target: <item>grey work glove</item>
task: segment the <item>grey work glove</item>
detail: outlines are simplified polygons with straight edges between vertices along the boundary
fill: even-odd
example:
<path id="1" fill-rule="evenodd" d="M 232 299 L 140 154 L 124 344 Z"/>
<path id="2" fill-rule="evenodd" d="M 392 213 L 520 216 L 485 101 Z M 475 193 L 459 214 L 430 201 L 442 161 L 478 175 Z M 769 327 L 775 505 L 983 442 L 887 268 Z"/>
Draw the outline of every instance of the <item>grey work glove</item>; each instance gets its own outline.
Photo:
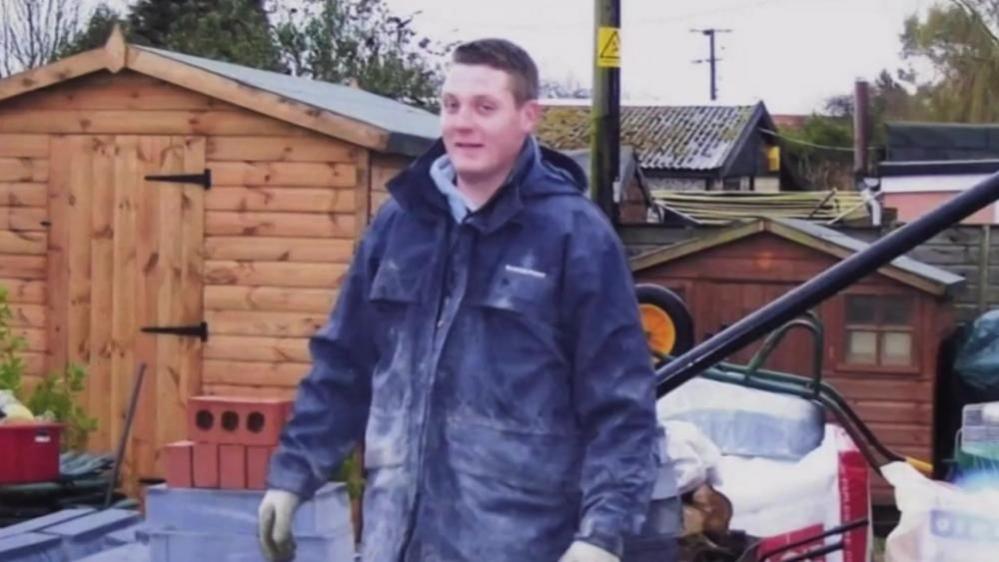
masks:
<path id="1" fill-rule="evenodd" d="M 571 544 L 569 548 L 561 557 L 558 562 L 620 562 L 619 558 L 613 554 L 603 549 L 584 541 L 577 541 Z"/>
<path id="2" fill-rule="evenodd" d="M 287 491 L 275 489 L 271 489 L 265 493 L 258 510 L 259 541 L 264 555 L 269 560 L 273 562 L 284 562 L 292 560 L 295 554 L 295 545 L 292 529 L 293 516 L 301 501 L 297 495 Z"/>

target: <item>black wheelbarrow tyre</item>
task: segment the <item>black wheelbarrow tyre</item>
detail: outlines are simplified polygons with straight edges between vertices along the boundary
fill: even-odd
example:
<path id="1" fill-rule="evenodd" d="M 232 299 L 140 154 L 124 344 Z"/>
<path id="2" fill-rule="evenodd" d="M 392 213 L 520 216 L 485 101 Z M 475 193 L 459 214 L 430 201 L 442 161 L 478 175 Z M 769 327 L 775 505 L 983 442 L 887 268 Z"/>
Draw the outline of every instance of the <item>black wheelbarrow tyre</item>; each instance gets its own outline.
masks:
<path id="1" fill-rule="evenodd" d="M 675 338 L 672 347 L 665 353 L 675 357 L 691 349 L 694 344 L 694 321 L 690 311 L 684 302 L 676 293 L 662 286 L 648 283 L 636 284 L 636 296 L 640 307 L 644 305 L 657 308 L 668 316 L 674 327 Z M 650 348 L 654 345 L 650 342 Z"/>

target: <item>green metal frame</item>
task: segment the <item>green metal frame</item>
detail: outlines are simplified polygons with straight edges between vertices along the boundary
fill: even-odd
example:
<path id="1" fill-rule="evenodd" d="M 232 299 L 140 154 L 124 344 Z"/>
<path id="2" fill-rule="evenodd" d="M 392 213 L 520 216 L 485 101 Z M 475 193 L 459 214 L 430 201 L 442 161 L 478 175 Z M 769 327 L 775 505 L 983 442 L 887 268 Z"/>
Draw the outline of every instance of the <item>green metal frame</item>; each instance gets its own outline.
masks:
<path id="1" fill-rule="evenodd" d="M 795 396 L 814 402 L 831 413 L 852 438 L 870 466 L 877 470 L 886 463 L 907 460 L 884 445 L 837 390 L 822 380 L 824 341 L 824 329 L 818 317 L 813 312 L 809 312 L 787 323 L 769 335 L 760 349 L 746 365 L 723 362 L 702 372 L 700 376 L 717 381 L 770 392 Z M 814 339 L 812 365 L 813 371 L 810 377 L 764 369 L 760 368 L 790 330 L 801 327 L 812 333 Z M 658 367 L 673 358 L 654 353 L 659 361 Z"/>
<path id="2" fill-rule="evenodd" d="M 765 340 L 763 344 L 747 365 L 744 372 L 747 379 L 756 376 L 762 366 L 781 342 L 786 334 L 794 328 L 802 328 L 811 332 L 813 336 L 812 378 L 811 385 L 814 398 L 818 398 L 822 380 L 824 345 L 824 327 L 818 317 L 813 312 L 809 311 L 802 316 L 785 324 L 770 334 Z"/>

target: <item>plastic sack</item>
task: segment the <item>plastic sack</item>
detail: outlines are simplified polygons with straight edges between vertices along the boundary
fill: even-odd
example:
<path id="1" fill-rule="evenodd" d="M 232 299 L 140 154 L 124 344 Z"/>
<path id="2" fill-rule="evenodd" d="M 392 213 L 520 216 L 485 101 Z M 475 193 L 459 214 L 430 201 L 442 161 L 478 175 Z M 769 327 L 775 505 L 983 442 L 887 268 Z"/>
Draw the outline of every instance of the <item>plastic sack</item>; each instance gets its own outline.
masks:
<path id="1" fill-rule="evenodd" d="M 809 401 L 798 397 L 778 394 L 702 378 L 694 378 L 657 401 L 657 415 L 661 421 L 686 421 L 695 425 L 725 454 L 791 460 L 799 460 L 822 443 L 825 419 L 821 408 Z"/>
<path id="2" fill-rule="evenodd" d="M 977 318 L 964 342 L 960 347 L 955 358 L 954 369 L 969 386 L 981 391 L 999 391 L 999 310 L 994 310 L 986 313 Z"/>
<path id="3" fill-rule="evenodd" d="M 668 457 L 667 446 L 667 429 L 660 424 L 658 431 L 658 442 L 655 454 L 657 458 L 657 476 L 645 520 L 639 534 L 625 538 L 622 562 L 673 562 L 677 560 L 678 538 L 682 532 L 681 502 L 677 489 L 677 483 L 672 460 Z"/>
<path id="4" fill-rule="evenodd" d="M 846 523 L 870 517 L 869 482 L 867 466 L 855 444 L 841 427 L 829 423 L 825 428 L 825 438 L 820 446 L 798 461 L 723 456 L 718 466 L 722 483 L 717 489 L 731 500 L 734 511 L 731 527 L 762 538 L 759 552 L 766 552 L 816 536 Z M 825 540 L 826 545 L 842 541 L 845 549 L 825 555 L 825 562 L 866 562 L 870 556 L 869 526 L 851 531 L 845 535 L 835 535 Z M 814 543 L 784 553 L 788 557 L 802 554 L 818 546 Z"/>
<path id="5" fill-rule="evenodd" d="M 881 473 L 894 487 L 897 506 L 901 515 L 899 524 L 889 535 L 886 542 L 886 562 L 989 562 L 999 559 L 999 486 L 984 486 L 965 489 L 952 484 L 930 480 L 906 463 L 896 462 L 882 467 Z"/>
<path id="6" fill-rule="evenodd" d="M 706 483 L 716 487 L 720 482 L 717 467 L 721 459 L 721 450 L 692 422 L 670 421 L 660 422 L 667 436 L 665 452 L 666 457 L 672 465 L 676 480 L 676 486 L 681 495 L 692 491 Z"/>
<path id="7" fill-rule="evenodd" d="M 32 413 L 21 403 L 16 399 L 11 391 L 7 390 L 0 390 L 0 424 L 11 423 L 24 423 L 33 421 L 35 419 Z"/>

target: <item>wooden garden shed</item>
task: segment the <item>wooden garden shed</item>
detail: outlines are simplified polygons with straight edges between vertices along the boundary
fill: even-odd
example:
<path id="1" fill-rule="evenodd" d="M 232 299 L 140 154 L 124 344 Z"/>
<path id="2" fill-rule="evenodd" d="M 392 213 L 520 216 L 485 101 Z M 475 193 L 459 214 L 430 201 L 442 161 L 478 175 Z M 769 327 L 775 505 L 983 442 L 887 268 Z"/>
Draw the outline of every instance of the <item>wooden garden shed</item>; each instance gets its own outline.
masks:
<path id="1" fill-rule="evenodd" d="M 383 184 L 438 136 L 437 116 L 363 91 L 130 44 L 116 31 L 103 47 L 0 80 L 0 285 L 9 290 L 16 330 L 28 340 L 25 358 L 31 379 L 74 361 L 87 367 L 86 407 L 100 423 L 89 444 L 96 451 L 111 450 L 121 434 L 134 371 L 140 361 L 150 365 L 124 466 L 131 480 L 159 475 L 158 448 L 185 435 L 185 401 L 196 394 L 289 396 L 310 366 L 306 339 L 325 321 L 358 238 L 373 212 L 387 197 Z M 181 328 L 186 335 L 150 333 L 143 328 Z"/>
<path id="2" fill-rule="evenodd" d="M 823 377 L 838 389 L 885 444 L 899 453 L 930 461 L 932 455 L 937 359 L 941 342 L 953 329 L 951 295 L 963 281 L 963 277 L 902 256 L 817 306 L 816 311 L 824 326 Z M 869 244 L 812 222 L 791 219 L 766 219 L 708 231 L 699 236 L 631 258 L 636 281 L 656 283 L 673 289 L 686 301 L 693 314 L 698 343 L 856 252 Z M 764 367 L 805 375 L 812 374 L 813 340 L 804 330 L 791 330 Z M 729 359 L 734 362 L 747 363 L 759 346 L 759 341 Z M 876 501 L 891 503 L 890 490 L 882 483 L 874 488 Z"/>

